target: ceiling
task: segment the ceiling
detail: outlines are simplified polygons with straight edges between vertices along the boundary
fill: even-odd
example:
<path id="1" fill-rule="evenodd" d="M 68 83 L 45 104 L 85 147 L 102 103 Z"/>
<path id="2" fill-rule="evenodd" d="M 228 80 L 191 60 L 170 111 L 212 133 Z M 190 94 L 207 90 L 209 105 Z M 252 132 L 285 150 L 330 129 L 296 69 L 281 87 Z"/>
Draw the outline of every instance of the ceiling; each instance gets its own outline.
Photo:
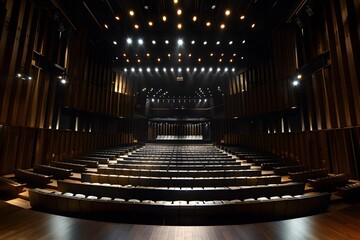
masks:
<path id="1" fill-rule="evenodd" d="M 249 56 L 271 39 L 271 30 L 278 22 L 287 17 L 299 0 L 152 0 L 85 0 L 81 1 L 67 0 L 52 0 L 67 18 L 68 25 L 78 29 L 86 29 L 93 44 L 113 58 L 114 69 L 121 71 L 138 82 L 137 90 L 154 88 L 159 89 L 172 95 L 195 95 L 199 88 L 209 89 L 215 91 L 222 87 L 224 79 L 232 76 L 247 66 Z M 184 79 L 180 82 L 175 80 L 180 76 Z"/>

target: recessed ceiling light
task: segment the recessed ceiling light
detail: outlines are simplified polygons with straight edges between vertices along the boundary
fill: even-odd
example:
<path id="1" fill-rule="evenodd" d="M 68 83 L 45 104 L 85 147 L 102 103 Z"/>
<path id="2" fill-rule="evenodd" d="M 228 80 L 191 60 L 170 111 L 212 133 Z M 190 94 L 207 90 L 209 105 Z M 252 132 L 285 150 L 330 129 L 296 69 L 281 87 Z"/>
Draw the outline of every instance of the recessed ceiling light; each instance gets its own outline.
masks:
<path id="1" fill-rule="evenodd" d="M 224 53 L 221 53 L 221 56 L 224 56 Z"/>
<path id="2" fill-rule="evenodd" d="M 221 70 L 218 66 L 217 71 L 218 72 Z"/>
<path id="3" fill-rule="evenodd" d="M 220 27 L 222 29 L 226 28 L 225 27 L 225 24 L 221 24 Z"/>
<path id="4" fill-rule="evenodd" d="M 126 57 L 126 54 L 124 52 L 123 56 Z"/>
<path id="5" fill-rule="evenodd" d="M 127 68 L 124 68 L 124 71 L 127 72 Z"/>
<path id="6" fill-rule="evenodd" d="M 178 62 L 181 62 L 181 59 L 179 57 Z"/>
<path id="7" fill-rule="evenodd" d="M 129 63 L 131 61 L 129 59 L 125 59 L 127 60 L 125 61 Z"/>
<path id="8" fill-rule="evenodd" d="M 193 55 L 190 53 L 189 52 L 188 57 L 191 57 Z"/>
<path id="9" fill-rule="evenodd" d="M 135 68 L 131 68 L 131 71 L 134 72 L 135 72 Z"/>
<path id="10" fill-rule="evenodd" d="M 156 67 L 155 70 L 157 72 L 160 70 Z"/>
<path id="11" fill-rule="evenodd" d="M 171 57 L 171 54 L 169 52 L 168 57 Z"/>
<path id="12" fill-rule="evenodd" d="M 134 26 L 135 29 L 138 29 L 139 27 L 138 23 L 137 25 L 136 23 Z"/>
<path id="13" fill-rule="evenodd" d="M 220 57 L 219 62 L 222 62 L 222 59 Z"/>
<path id="14" fill-rule="evenodd" d="M 235 68 L 232 68 L 232 72 L 235 72 Z"/>
<path id="15" fill-rule="evenodd" d="M 220 43 L 220 41 L 218 41 L 217 40 L 216 45 L 219 45 Z"/>
<path id="16" fill-rule="evenodd" d="M 139 59 L 137 59 L 137 62 L 140 63 L 142 61 Z"/>
<path id="17" fill-rule="evenodd" d="M 182 14 L 182 10 L 180 9 L 177 10 L 177 15 L 181 15 Z"/>
<path id="18" fill-rule="evenodd" d="M 189 66 L 188 68 L 187 66 L 186 71 L 189 72 L 190 70 Z"/>
<path id="19" fill-rule="evenodd" d="M 153 22 L 151 21 L 149 21 L 148 24 L 149 26 L 153 26 Z"/>
<path id="20" fill-rule="evenodd" d="M 113 41 L 113 44 L 116 45 L 117 45 L 117 41 Z"/>
<path id="21" fill-rule="evenodd" d="M 206 26 L 208 27 L 212 24 L 210 22 L 206 22 Z"/>
<path id="22" fill-rule="evenodd" d="M 204 41 L 203 44 L 206 45 L 207 43 L 207 41 Z"/>
<path id="23" fill-rule="evenodd" d="M 167 17 L 164 15 L 163 14 L 162 19 L 165 23 L 167 21 Z"/>
<path id="24" fill-rule="evenodd" d="M 168 71 L 167 70 L 164 66 L 163 71 L 164 72 Z"/>
<path id="25" fill-rule="evenodd" d="M 198 58 L 198 62 L 201 62 L 201 58 Z"/>
<path id="26" fill-rule="evenodd" d="M 132 39 L 131 38 L 127 38 L 127 42 L 128 44 L 132 44 Z"/>
<path id="27" fill-rule="evenodd" d="M 226 73 L 228 70 L 227 66 L 224 70 Z"/>
<path id="28" fill-rule="evenodd" d="M 233 62 L 233 59 L 230 59 L 229 62 Z"/>
<path id="29" fill-rule="evenodd" d="M 178 29 L 181 29 L 182 28 L 182 24 L 180 22 L 177 26 Z"/>
<path id="30" fill-rule="evenodd" d="M 152 44 L 154 44 L 155 46 L 156 42 L 155 40 L 154 40 L 152 40 Z"/>
<path id="31" fill-rule="evenodd" d="M 232 45 L 233 43 L 233 41 L 229 41 L 229 45 Z"/>
<path id="32" fill-rule="evenodd" d="M 152 71 L 151 70 L 148 66 L 147 71 L 148 72 Z"/>
<path id="33" fill-rule="evenodd" d="M 191 44 L 195 44 L 195 40 L 193 40 L 192 39 Z"/>
<path id="34" fill-rule="evenodd" d="M 245 57 L 241 57 L 242 61 L 244 58 Z"/>
<path id="35" fill-rule="evenodd" d="M 233 56 L 236 56 L 236 53 L 234 53 Z"/>
<path id="36" fill-rule="evenodd" d="M 240 17 L 241 20 L 244 20 L 245 18 L 244 14 L 243 16 L 242 14 Z"/>
<path id="37" fill-rule="evenodd" d="M 216 5 L 212 5 L 211 8 L 211 9 L 215 9 L 216 7 Z"/>
<path id="38" fill-rule="evenodd" d="M 213 70 L 211 66 L 209 69 L 210 72 Z"/>
<path id="39" fill-rule="evenodd" d="M 178 56 L 181 57 L 183 55 L 180 53 L 178 53 Z"/>
<path id="40" fill-rule="evenodd" d="M 139 72 L 142 72 L 142 68 L 139 68 Z"/>
<path id="41" fill-rule="evenodd" d="M 193 71 L 196 72 L 197 70 L 196 66 Z"/>
<path id="42" fill-rule="evenodd" d="M 177 4 L 178 2 L 178 0 L 174 0 L 174 4 Z"/>
<path id="43" fill-rule="evenodd" d="M 211 53 L 210 52 L 210 56 L 213 56 L 215 54 Z"/>
<path id="44" fill-rule="evenodd" d="M 225 13 L 226 16 L 229 16 L 231 12 L 229 11 L 231 10 L 226 10 Z"/>
<path id="45" fill-rule="evenodd" d="M 192 20 L 195 22 L 196 20 L 197 22 L 197 16 L 193 16 Z"/>
<path id="46" fill-rule="evenodd" d="M 129 13 L 130 16 L 134 16 L 134 11 L 130 10 Z"/>
<path id="47" fill-rule="evenodd" d="M 108 25 L 106 24 L 104 24 L 104 26 L 107 30 L 108 29 Z"/>
<path id="48" fill-rule="evenodd" d="M 178 72 L 181 73 L 182 72 L 182 68 L 178 68 Z"/>
<path id="49" fill-rule="evenodd" d="M 120 19 L 120 17 L 119 16 L 115 16 L 115 19 L 119 21 Z"/>
<path id="50" fill-rule="evenodd" d="M 146 56 L 149 57 L 150 57 L 150 53 L 147 53 Z"/>
<path id="51" fill-rule="evenodd" d="M 141 45 L 144 43 L 143 40 L 144 39 L 138 39 L 138 44 Z"/>
<path id="52" fill-rule="evenodd" d="M 205 70 L 204 66 L 203 68 L 202 66 L 201 71 L 204 72 Z"/>
<path id="53" fill-rule="evenodd" d="M 247 41 L 245 40 L 243 40 L 242 43 L 243 44 Z"/>
<path id="54" fill-rule="evenodd" d="M 173 68 L 170 69 L 172 73 L 174 70 Z"/>
<path id="55" fill-rule="evenodd" d="M 251 26 L 251 28 L 254 28 L 255 27 L 255 23 L 254 22 Z"/>
<path id="56" fill-rule="evenodd" d="M 159 62 L 162 60 L 159 58 L 156 60 Z"/>

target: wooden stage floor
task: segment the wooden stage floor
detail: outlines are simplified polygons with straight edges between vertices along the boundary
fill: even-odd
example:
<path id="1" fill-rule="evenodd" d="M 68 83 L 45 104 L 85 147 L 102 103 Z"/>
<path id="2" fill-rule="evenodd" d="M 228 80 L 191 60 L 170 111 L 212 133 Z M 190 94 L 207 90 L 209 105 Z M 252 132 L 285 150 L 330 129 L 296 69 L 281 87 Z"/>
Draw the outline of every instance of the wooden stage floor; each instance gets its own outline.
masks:
<path id="1" fill-rule="evenodd" d="M 249 224 L 218 226 L 165 226 L 147 225 L 125 224 L 79 219 L 44 213 L 18 207 L 9 204 L 0 200 L 0 239 L 12 240 L 13 239 L 54 239 L 58 240 L 63 239 L 138 239 L 152 239 L 156 240 L 163 239 L 171 240 L 184 239 L 239 239 L 260 240 L 264 239 L 273 240 L 300 240 L 317 239 L 321 240 L 328 239 L 341 240 L 360 239 L 360 203 L 349 205 L 332 206 L 327 213 L 287 220 Z"/>

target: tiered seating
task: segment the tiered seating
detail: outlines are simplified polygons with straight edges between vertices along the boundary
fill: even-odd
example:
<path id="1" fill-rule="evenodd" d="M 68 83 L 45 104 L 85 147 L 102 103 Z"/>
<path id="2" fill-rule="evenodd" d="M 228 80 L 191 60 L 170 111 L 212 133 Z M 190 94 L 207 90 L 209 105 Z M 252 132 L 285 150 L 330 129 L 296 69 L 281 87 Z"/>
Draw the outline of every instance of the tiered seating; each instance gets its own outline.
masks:
<path id="1" fill-rule="evenodd" d="M 52 166 L 61 168 L 70 169 L 75 172 L 81 173 L 86 171 L 86 165 L 84 164 L 77 164 L 65 162 L 57 161 L 54 161 L 50 162 L 51 167 Z"/>
<path id="2" fill-rule="evenodd" d="M 295 172 L 306 171 L 308 168 L 306 166 L 302 165 L 292 165 L 294 166 L 290 166 L 274 167 L 273 169 L 274 173 L 280 175 L 288 175 L 290 171 L 291 172 Z"/>
<path id="3" fill-rule="evenodd" d="M 281 183 L 281 176 L 269 173 L 263 174 L 261 168 L 271 169 L 277 166 L 274 170 L 281 172 L 303 169 L 303 166 L 291 165 L 290 162 L 267 153 L 257 153 L 253 150 L 248 150 L 242 154 L 237 148 L 233 150 L 241 159 L 210 145 L 166 145 L 150 144 L 132 151 L 128 152 L 127 156 L 120 156 L 112 149 L 108 151 L 104 150 L 87 153 L 75 159 L 79 161 L 103 161 L 101 166 L 95 165 L 82 164 L 83 169 L 78 169 L 81 174 L 81 182 L 75 183 L 73 177 L 71 181 L 58 181 L 58 191 L 50 192 L 31 190 L 30 199 L 33 207 L 68 214 L 115 216 L 124 221 L 131 221 L 140 222 L 148 218 L 151 223 L 170 224 L 201 224 L 227 222 L 238 222 L 249 219 L 271 219 L 286 217 L 300 216 L 327 209 L 330 195 L 326 193 L 322 194 L 304 195 L 305 182 Z M 86 167 L 94 168 L 86 172 Z M 62 162 L 59 164 L 72 164 Z"/>
<path id="4" fill-rule="evenodd" d="M 289 195 L 279 196 L 244 199 L 243 201 L 236 199 L 229 201 L 227 200 L 197 201 L 162 201 L 129 199 L 125 200 L 120 198 L 100 197 L 90 195 L 45 191 L 37 189 L 29 190 L 30 201 L 33 208 L 38 209 L 82 216 L 108 217 L 114 220 L 137 222 L 147 222 L 154 223 L 184 225 L 199 224 L 228 223 L 262 219 L 275 219 L 302 216 L 322 211 L 326 209 L 329 203 L 330 197 L 330 193 L 322 193 L 311 195 L 297 195 L 293 196 Z"/>
<path id="5" fill-rule="evenodd" d="M 158 135 L 156 138 L 156 140 L 162 140 L 175 141 L 182 140 L 180 141 L 195 140 L 203 140 L 203 136 L 201 135 Z"/>
<path id="6" fill-rule="evenodd" d="M 34 186 L 43 187 L 49 183 L 51 182 L 51 180 L 52 176 L 36 173 L 34 173 L 34 172 L 22 169 L 16 169 L 15 172 L 15 178 L 19 181 L 25 182 L 30 185 Z"/>

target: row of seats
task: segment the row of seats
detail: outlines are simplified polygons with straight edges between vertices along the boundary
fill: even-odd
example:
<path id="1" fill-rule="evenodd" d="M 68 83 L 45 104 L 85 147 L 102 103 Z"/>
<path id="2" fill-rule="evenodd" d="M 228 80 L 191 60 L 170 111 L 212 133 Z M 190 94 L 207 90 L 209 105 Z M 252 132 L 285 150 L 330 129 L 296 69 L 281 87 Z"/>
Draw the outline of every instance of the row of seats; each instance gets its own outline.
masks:
<path id="1" fill-rule="evenodd" d="M 50 161 L 50 166 L 52 166 L 66 169 L 70 169 L 74 172 L 81 173 L 86 171 L 86 165 L 84 164 L 77 164 L 65 162 L 57 161 L 52 161 L 51 163 Z"/>
<path id="2" fill-rule="evenodd" d="M 348 185 L 342 187 L 338 187 L 337 190 L 336 194 L 342 197 L 347 200 L 353 201 L 354 200 L 359 200 L 360 198 L 360 182 L 355 182 L 357 183 L 352 183 Z"/>
<path id="3" fill-rule="evenodd" d="M 52 178 L 59 179 L 64 179 L 69 178 L 72 174 L 72 170 L 70 169 L 61 168 L 47 165 L 43 165 L 35 164 L 33 170 L 33 172 L 42 174 L 46 175 L 50 175 L 54 177 Z"/>
<path id="4" fill-rule="evenodd" d="M 319 178 L 328 176 L 328 170 L 324 168 L 320 168 L 322 169 L 315 169 L 303 171 L 297 172 L 289 172 L 289 177 L 292 181 L 301 182 L 305 182 L 309 179 Z"/>
<path id="5" fill-rule="evenodd" d="M 24 191 L 24 188 L 25 184 L 19 183 L 11 179 L 3 177 L 0 177 L 0 193 L 3 193 L 11 197 L 16 196 L 23 191 Z"/>
<path id="6" fill-rule="evenodd" d="M 122 175 L 140 176 L 155 177 L 193 177 L 197 178 L 202 177 L 229 177 L 252 176 L 261 176 L 261 170 L 254 170 L 250 169 L 244 170 L 164 170 L 152 169 L 140 168 L 142 167 L 132 169 L 120 168 L 115 168 L 103 167 L 97 169 L 97 173 L 101 174 Z"/>
<path id="7" fill-rule="evenodd" d="M 212 187 L 235 186 L 251 186 L 267 184 L 276 184 L 281 182 L 281 176 L 273 175 L 265 176 L 243 177 L 207 177 L 209 178 L 201 177 L 197 178 L 189 177 L 158 177 L 136 176 L 106 174 L 86 173 L 81 173 L 81 182 L 104 183 L 139 186 L 138 185 L 144 186 L 165 187 L 173 186 L 174 187 Z"/>
<path id="8" fill-rule="evenodd" d="M 28 170 L 20 169 L 15 169 L 15 177 L 18 181 L 27 183 L 28 184 L 32 186 L 43 187 L 52 181 L 51 180 L 52 176 L 48 175 L 41 174 L 33 172 Z"/>
<path id="9" fill-rule="evenodd" d="M 288 175 L 290 171 L 291 172 L 295 172 L 306 171 L 309 169 L 306 166 L 302 165 L 290 165 L 292 166 L 288 166 L 274 167 L 273 169 L 274 173 L 278 175 Z"/>
<path id="10" fill-rule="evenodd" d="M 309 179 L 309 185 L 315 189 L 316 190 L 331 190 L 335 188 L 336 187 L 340 187 L 346 185 L 348 182 L 348 175 L 346 174 L 337 174 L 335 175 L 329 176 L 313 179 Z"/>
<path id="11" fill-rule="evenodd" d="M 58 190 L 62 192 L 72 192 L 81 193 L 86 195 L 105 196 L 113 198 L 120 198 L 129 199 L 134 198 L 142 200 L 150 199 L 157 200 L 171 200 L 175 199 L 192 200 L 213 200 L 219 198 L 227 200 L 234 199 L 240 199 L 242 200 L 247 198 L 268 197 L 276 195 L 283 195 L 287 194 L 294 195 L 303 194 L 305 185 L 304 183 L 295 183 L 275 184 L 251 186 L 216 187 L 208 187 L 204 188 L 200 187 L 188 187 L 184 188 L 176 187 L 148 187 L 142 186 L 120 185 L 85 183 L 76 183 L 59 180 L 58 183 Z"/>
<path id="12" fill-rule="evenodd" d="M 189 202 L 181 200 L 177 201 L 155 201 L 151 200 L 141 201 L 137 199 L 130 199 L 126 201 L 120 198 L 116 198 L 89 196 L 81 194 L 42 191 L 38 189 L 29 189 L 30 205 L 34 208 L 57 213 L 68 214 L 74 214 L 86 217 L 92 216 L 108 218 L 114 220 L 130 222 L 147 222 L 160 224 L 177 225 L 196 225 L 217 223 L 221 222 L 228 223 L 236 223 L 253 219 L 260 219 L 264 220 L 303 216 L 325 210 L 329 206 L 330 193 L 321 193 L 313 195 L 298 195 L 294 196 L 288 195 L 271 197 L 269 198 L 263 197 L 256 199 L 253 198 L 242 201 L 237 199 L 232 201 L 193 201 Z"/>
<path id="13" fill-rule="evenodd" d="M 184 160 L 173 160 L 169 159 L 165 160 L 155 160 L 147 159 L 149 160 L 140 159 L 136 159 L 128 160 L 120 159 L 116 161 L 118 162 L 116 163 L 123 164 L 150 164 L 171 165 L 177 165 L 175 166 L 184 165 L 204 165 L 208 166 L 217 165 L 239 165 L 239 163 L 233 160 L 200 160 L 194 161 L 188 160 L 182 161 Z M 245 163 L 247 164 L 240 164 L 250 166 L 253 164 L 249 163 Z"/>
<path id="14" fill-rule="evenodd" d="M 252 166 L 248 164 L 243 165 L 241 164 L 234 164 L 230 165 L 226 164 L 218 164 L 210 165 L 204 164 L 198 165 L 188 164 L 190 165 L 183 164 L 179 165 L 167 164 L 160 164 L 150 163 L 146 164 L 142 163 L 143 164 L 133 163 L 123 163 L 119 164 L 108 164 L 108 167 L 113 168 L 135 169 L 145 169 L 152 170 L 150 169 L 165 170 L 232 170 L 249 170 Z"/>

